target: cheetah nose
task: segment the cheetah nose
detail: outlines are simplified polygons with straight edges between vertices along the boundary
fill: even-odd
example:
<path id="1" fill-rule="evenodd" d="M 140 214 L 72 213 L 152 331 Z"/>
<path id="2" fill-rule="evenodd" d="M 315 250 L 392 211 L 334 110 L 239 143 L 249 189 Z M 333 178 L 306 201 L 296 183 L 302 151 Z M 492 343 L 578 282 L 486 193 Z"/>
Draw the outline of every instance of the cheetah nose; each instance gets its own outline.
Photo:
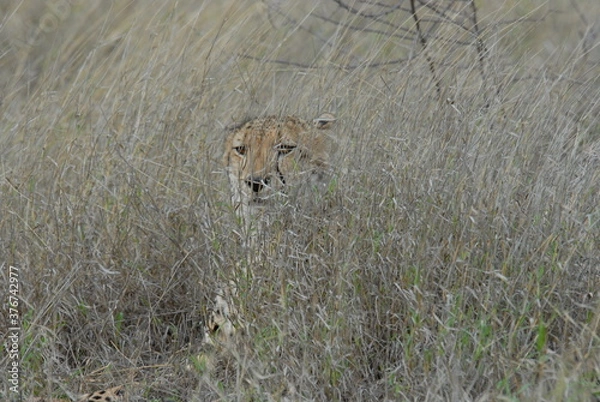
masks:
<path id="1" fill-rule="evenodd" d="M 260 192 L 263 188 L 269 184 L 269 179 L 261 176 L 249 176 L 245 181 L 247 185 L 251 188 L 254 193 L 256 193 Z"/>

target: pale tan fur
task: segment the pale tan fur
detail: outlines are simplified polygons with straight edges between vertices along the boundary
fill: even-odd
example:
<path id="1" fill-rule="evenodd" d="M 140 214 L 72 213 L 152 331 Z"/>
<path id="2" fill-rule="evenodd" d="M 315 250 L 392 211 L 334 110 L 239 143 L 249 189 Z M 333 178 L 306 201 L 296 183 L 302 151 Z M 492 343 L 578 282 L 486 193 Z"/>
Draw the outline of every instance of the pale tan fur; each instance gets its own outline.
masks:
<path id="1" fill-rule="evenodd" d="M 311 123 L 295 116 L 278 117 L 272 116 L 254 119 L 233 130 L 226 139 L 223 162 L 227 170 L 232 192 L 232 198 L 237 211 L 244 215 L 256 208 L 267 206 L 278 196 L 285 196 L 286 188 L 294 188 L 301 184 L 313 184 L 321 182 L 329 167 L 329 153 L 331 141 L 323 130 L 331 127 L 336 120 L 332 114 L 324 114 Z"/>
<path id="2" fill-rule="evenodd" d="M 215 345 L 214 339 L 219 343 L 225 344 L 229 342 L 237 331 L 236 325 L 233 323 L 238 321 L 238 312 L 234 300 L 237 295 L 237 286 L 232 281 L 229 284 L 218 289 L 215 298 L 215 302 L 209 317 L 207 324 L 207 329 L 204 340 L 207 344 Z"/>
<path id="3" fill-rule="evenodd" d="M 252 216 L 259 209 L 267 208 L 273 201 L 287 196 L 287 190 L 296 188 L 304 184 L 314 185 L 324 183 L 329 169 L 329 156 L 331 139 L 324 131 L 332 126 L 336 119 L 332 114 L 324 114 L 310 122 L 292 115 L 280 118 L 275 116 L 253 119 L 233 130 L 226 139 L 223 160 L 230 182 L 233 202 L 238 215 L 245 217 Z M 205 341 L 214 345 L 212 339 L 227 343 L 243 324 L 233 325 L 238 314 L 234 301 L 237 291 L 235 284 L 229 283 L 217 291 L 215 303 L 208 320 Z"/>
<path id="4" fill-rule="evenodd" d="M 124 393 L 123 386 L 118 386 L 112 388 L 93 392 L 89 394 L 84 395 L 77 399 L 78 402 L 120 402 L 124 400 Z M 71 402 L 70 400 L 64 399 L 49 398 L 39 397 L 28 398 L 26 402 Z"/>

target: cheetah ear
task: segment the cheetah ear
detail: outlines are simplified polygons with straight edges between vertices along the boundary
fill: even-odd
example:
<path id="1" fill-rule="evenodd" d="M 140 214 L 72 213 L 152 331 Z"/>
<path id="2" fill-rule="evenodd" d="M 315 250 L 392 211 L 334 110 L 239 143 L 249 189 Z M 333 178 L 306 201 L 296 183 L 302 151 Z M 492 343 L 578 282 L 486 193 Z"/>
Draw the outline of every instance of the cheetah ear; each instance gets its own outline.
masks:
<path id="1" fill-rule="evenodd" d="M 328 113 L 324 113 L 317 118 L 313 120 L 313 123 L 317 129 L 328 129 L 332 127 L 336 120 L 336 117 L 332 114 Z"/>

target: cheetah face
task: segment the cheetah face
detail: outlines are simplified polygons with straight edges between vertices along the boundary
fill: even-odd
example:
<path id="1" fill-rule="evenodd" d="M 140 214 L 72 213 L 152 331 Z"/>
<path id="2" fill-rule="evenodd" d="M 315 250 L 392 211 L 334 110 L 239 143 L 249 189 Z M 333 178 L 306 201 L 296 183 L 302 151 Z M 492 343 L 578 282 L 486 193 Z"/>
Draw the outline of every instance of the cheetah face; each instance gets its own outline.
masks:
<path id="1" fill-rule="evenodd" d="M 233 131 L 227 139 L 224 160 L 230 182 L 235 209 L 259 208 L 267 206 L 275 199 L 288 196 L 288 190 L 304 184 L 313 184 L 322 180 L 329 164 L 328 139 L 322 130 L 329 128 L 336 119 L 331 115 L 327 114 L 315 120 L 312 124 L 293 116 L 281 118 L 273 116 L 251 120 Z"/>

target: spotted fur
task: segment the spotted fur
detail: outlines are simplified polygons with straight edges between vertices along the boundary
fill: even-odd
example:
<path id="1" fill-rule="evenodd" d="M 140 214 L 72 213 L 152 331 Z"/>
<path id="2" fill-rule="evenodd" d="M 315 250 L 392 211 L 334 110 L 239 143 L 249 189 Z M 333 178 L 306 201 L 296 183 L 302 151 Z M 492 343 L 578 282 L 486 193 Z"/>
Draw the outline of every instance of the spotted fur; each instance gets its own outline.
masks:
<path id="1" fill-rule="evenodd" d="M 123 386 L 118 386 L 111 388 L 97 391 L 81 396 L 76 402 L 120 402 L 124 400 L 124 391 Z M 64 399 L 51 398 L 39 397 L 28 398 L 26 402 L 71 402 L 70 400 Z"/>
<path id="2" fill-rule="evenodd" d="M 329 137 L 322 131 L 331 127 L 336 120 L 332 114 L 324 114 L 311 123 L 295 116 L 278 117 L 270 116 L 251 120 L 233 130 L 226 139 L 223 162 L 227 170 L 231 188 L 233 201 L 236 208 L 243 216 L 255 208 L 262 208 L 271 204 L 272 200 L 286 194 L 286 189 L 294 188 L 301 184 L 322 182 L 325 173 L 329 167 Z"/>

